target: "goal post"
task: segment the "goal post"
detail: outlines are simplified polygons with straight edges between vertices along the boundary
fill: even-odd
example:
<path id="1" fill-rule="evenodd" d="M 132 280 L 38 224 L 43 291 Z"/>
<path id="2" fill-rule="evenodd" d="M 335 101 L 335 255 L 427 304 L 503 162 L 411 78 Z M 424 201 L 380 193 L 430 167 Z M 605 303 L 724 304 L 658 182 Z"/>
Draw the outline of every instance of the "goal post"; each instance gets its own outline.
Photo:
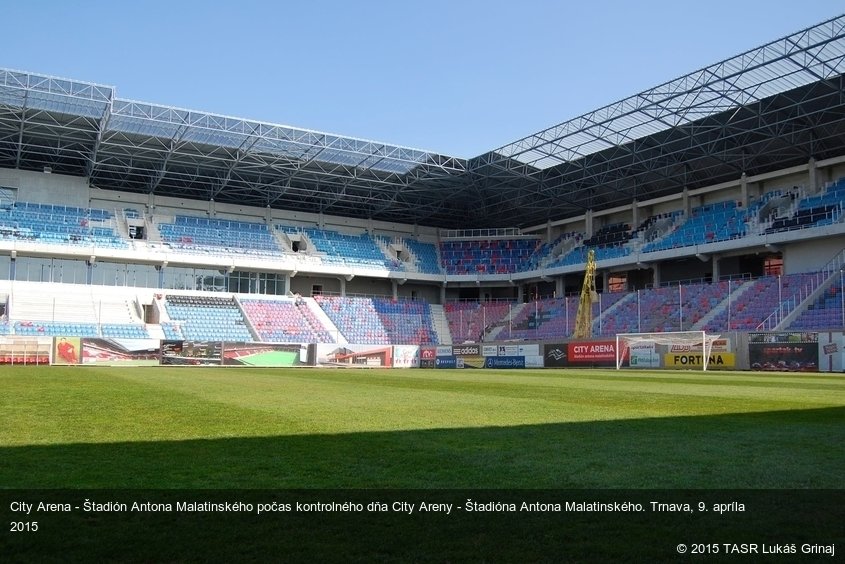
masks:
<path id="1" fill-rule="evenodd" d="M 702 356 L 702 370 L 707 370 L 714 341 L 718 340 L 721 335 L 709 334 L 704 331 L 683 331 L 679 332 L 629 333 L 616 334 L 616 366 L 617 370 L 621 369 L 625 359 L 629 358 L 629 367 L 632 359 L 641 358 L 632 354 L 638 347 L 650 350 L 650 355 L 656 355 L 656 345 L 672 346 L 676 345 L 686 347 L 691 351 L 700 348 Z M 644 362 L 639 366 L 653 366 Z"/>

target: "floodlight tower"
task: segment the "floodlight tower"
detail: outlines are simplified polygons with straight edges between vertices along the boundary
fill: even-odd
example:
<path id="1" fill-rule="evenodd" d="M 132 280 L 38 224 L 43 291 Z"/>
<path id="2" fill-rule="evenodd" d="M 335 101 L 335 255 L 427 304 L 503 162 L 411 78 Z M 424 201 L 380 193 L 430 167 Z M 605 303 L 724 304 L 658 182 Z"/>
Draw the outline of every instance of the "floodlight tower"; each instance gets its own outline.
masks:
<path id="1" fill-rule="evenodd" d="M 588 338 L 592 336 L 592 304 L 599 300 L 595 287 L 595 272 L 596 268 L 595 253 L 593 249 L 589 249 L 587 256 L 587 260 L 576 320 L 575 332 L 574 336 L 577 338 Z"/>

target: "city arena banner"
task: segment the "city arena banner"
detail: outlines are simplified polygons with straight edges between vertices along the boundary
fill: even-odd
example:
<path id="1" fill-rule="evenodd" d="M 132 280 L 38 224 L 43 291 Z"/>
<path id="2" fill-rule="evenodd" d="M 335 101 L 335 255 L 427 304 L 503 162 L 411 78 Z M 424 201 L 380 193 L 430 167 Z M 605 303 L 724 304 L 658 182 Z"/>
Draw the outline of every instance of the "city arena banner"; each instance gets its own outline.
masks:
<path id="1" fill-rule="evenodd" d="M 816 372 L 819 370 L 819 346 L 818 333 L 812 332 L 781 332 L 779 333 L 749 333 L 749 359 L 752 370 Z"/>
<path id="2" fill-rule="evenodd" d="M 207 366 L 222 365 L 222 341 L 162 340 L 161 349 L 160 364 L 165 365 L 180 365 Z"/>
<path id="3" fill-rule="evenodd" d="M 576 365 L 587 366 L 605 366 L 616 367 L 616 344 L 615 340 L 608 340 L 606 341 L 573 342 L 567 343 L 567 361 L 570 366 Z"/>
<path id="4" fill-rule="evenodd" d="M 228 366 L 278 367 L 308 366 L 308 346 L 297 344 L 281 344 L 246 342 L 223 342 L 223 365 Z"/>
<path id="5" fill-rule="evenodd" d="M 157 339 L 121 339 L 81 338 L 82 363 L 88 365 L 119 366 L 155 366 L 160 364 L 161 352 L 161 342 Z"/>
<path id="6" fill-rule="evenodd" d="M 608 340 L 592 341 L 547 344 L 543 345 L 542 361 L 545 368 L 577 367 L 616 367 L 616 342 Z"/>

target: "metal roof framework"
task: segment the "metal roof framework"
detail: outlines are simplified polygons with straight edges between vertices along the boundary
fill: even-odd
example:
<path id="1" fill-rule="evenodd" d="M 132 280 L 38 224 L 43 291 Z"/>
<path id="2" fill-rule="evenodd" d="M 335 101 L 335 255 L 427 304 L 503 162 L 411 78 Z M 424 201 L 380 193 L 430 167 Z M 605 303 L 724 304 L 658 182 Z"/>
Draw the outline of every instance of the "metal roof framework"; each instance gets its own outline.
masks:
<path id="1" fill-rule="evenodd" d="M 169 196 L 453 228 L 530 226 L 657 197 L 766 171 L 842 154 L 845 147 L 845 16 L 840 16 L 542 131 L 469 160 L 398 146 L 291 127 L 116 98 L 114 87 L 0 69 L 0 166 L 36 170 L 49 166 L 55 172 L 89 177 L 91 184 L 100 188 Z"/>

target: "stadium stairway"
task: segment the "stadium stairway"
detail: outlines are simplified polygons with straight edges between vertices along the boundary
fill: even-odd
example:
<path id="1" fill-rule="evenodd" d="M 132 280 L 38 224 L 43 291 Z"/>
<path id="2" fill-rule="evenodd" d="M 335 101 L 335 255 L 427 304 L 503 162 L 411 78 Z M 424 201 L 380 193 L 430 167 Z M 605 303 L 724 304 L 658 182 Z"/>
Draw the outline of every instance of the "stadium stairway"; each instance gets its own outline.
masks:
<path id="1" fill-rule="evenodd" d="M 258 331 L 254 325 L 251 319 L 237 295 L 233 295 L 233 300 L 243 319 L 243 322 L 252 339 L 257 342 L 262 340 Z"/>
<path id="2" fill-rule="evenodd" d="M 597 316 L 592 320 L 592 328 L 594 336 L 602 334 L 601 328 L 605 325 L 605 321 L 614 316 L 632 302 L 636 304 L 637 292 L 630 292 L 614 302 Z M 575 319 L 570 324 L 572 327 L 572 332 L 574 332 Z M 577 317 L 577 305 L 576 307 L 576 319 Z"/>
<path id="3" fill-rule="evenodd" d="M 754 280 L 748 280 L 735 287 L 731 286 L 728 295 L 714 308 L 707 313 L 692 326 L 692 330 L 722 331 L 727 330 L 721 323 L 711 323 L 718 318 L 724 318 L 726 324 L 727 320 L 726 316 L 722 315 L 727 309 L 729 305 L 733 306 L 745 293 L 754 286 Z"/>
<path id="4" fill-rule="evenodd" d="M 438 344 L 447 345 L 453 344 L 452 336 L 445 313 L 444 306 L 439 304 L 430 304 L 430 308 L 433 325 Z"/>
<path id="5" fill-rule="evenodd" d="M 302 298 L 309 309 L 316 319 L 321 323 L 323 328 L 328 331 L 338 344 L 348 344 L 349 342 L 337 326 L 313 298 L 310 297 L 306 298 Z"/>
<path id="6" fill-rule="evenodd" d="M 516 320 L 520 316 L 521 312 L 527 308 L 528 304 L 526 303 L 521 303 L 509 308 L 508 312 L 500 321 L 496 322 L 489 332 L 484 336 L 482 340 L 489 341 L 494 341 L 498 340 L 500 336 L 506 338 L 507 333 L 506 328 L 508 328 L 512 321 Z"/>

